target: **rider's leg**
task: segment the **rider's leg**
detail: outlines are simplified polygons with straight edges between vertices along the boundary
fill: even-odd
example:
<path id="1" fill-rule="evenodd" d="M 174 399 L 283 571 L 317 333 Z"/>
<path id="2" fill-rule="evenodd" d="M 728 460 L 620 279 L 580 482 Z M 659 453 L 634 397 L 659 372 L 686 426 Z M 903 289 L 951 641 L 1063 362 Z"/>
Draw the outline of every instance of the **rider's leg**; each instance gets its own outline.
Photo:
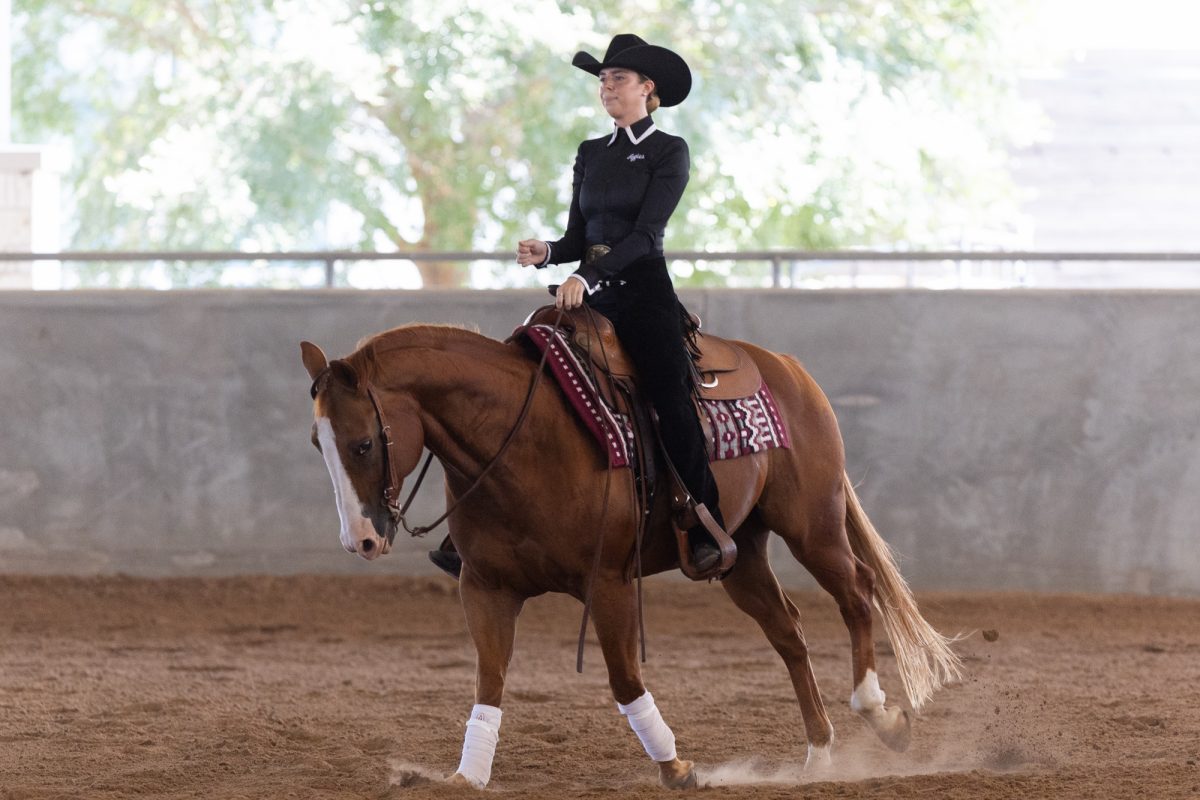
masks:
<path id="1" fill-rule="evenodd" d="M 646 270 L 636 281 L 625 287 L 628 300 L 623 313 L 615 325 L 618 336 L 637 368 L 640 388 L 656 411 L 664 447 L 684 486 L 696 501 L 704 504 L 718 525 L 725 527 L 720 513 L 718 488 L 709 466 L 704 433 L 699 421 L 693 398 L 691 358 L 683 338 L 678 301 L 671 286 L 664 262 L 648 260 L 636 268 Z M 693 563 L 701 571 L 719 560 L 720 554 L 716 544 L 700 525 L 688 531 Z"/>

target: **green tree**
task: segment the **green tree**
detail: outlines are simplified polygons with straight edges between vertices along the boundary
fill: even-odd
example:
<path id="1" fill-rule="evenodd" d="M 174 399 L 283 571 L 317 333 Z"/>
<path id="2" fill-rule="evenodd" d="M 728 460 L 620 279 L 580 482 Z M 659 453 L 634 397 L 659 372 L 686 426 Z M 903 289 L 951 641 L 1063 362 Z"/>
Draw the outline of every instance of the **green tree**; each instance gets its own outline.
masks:
<path id="1" fill-rule="evenodd" d="M 484 0 L 105 0 L 15 0 L 15 135 L 28 141 L 65 140 L 73 145 L 71 246 L 79 248 L 275 249 L 331 246 L 434 251 L 509 247 L 522 235 L 556 236 L 564 223 L 573 153 L 580 139 L 601 134 L 610 124 L 596 102 L 594 80 L 568 65 L 576 48 L 602 53 L 611 34 L 628 29 L 677 49 L 693 66 L 697 86 L 685 105 L 657 113 L 661 125 L 688 138 L 693 152 L 693 180 L 669 231 L 669 246 L 688 248 L 834 247 L 859 244 L 954 245 L 1003 237 L 1013 212 L 1002 156 L 1017 114 L 1005 46 L 1014 26 L 999 0 L 856 0 L 819 7 L 786 0 L 647 0 L 628 6 L 595 0 L 515 0 L 503 5 Z M 422 265 L 423 285 L 461 284 L 463 271 L 443 262 Z M 214 275 L 191 270 L 177 280 L 203 283 Z"/>

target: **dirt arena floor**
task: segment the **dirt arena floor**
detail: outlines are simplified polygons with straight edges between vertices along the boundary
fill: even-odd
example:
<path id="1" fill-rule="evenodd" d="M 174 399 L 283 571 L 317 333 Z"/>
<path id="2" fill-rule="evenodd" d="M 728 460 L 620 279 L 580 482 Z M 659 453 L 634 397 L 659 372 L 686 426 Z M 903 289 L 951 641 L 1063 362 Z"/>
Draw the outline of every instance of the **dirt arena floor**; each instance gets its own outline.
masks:
<path id="1" fill-rule="evenodd" d="M 464 721 L 473 701 L 473 654 L 449 579 L 312 577 L 161 580 L 0 577 L 0 798 L 439 798 L 479 796 L 438 782 L 457 765 Z M 969 672 L 965 681 L 940 693 L 915 723 L 912 748 L 905 755 L 888 752 L 850 711 L 848 638 L 829 597 L 796 592 L 818 677 L 837 735 L 833 771 L 811 776 L 802 771 L 805 747 L 797 706 L 781 663 L 754 625 L 733 608 L 718 585 L 682 585 L 659 579 L 646 585 L 650 656 L 646 679 L 678 740 L 681 756 L 696 760 L 708 798 L 1200 798 L 1200 600 L 1000 594 L 922 595 L 926 615 L 943 631 L 971 633 L 959 646 Z M 492 783 L 485 796 L 520 798 L 666 797 L 654 768 L 610 700 L 599 651 L 591 645 L 582 677 L 572 669 L 580 606 L 562 597 L 531 600 L 522 618 Z M 885 644 L 880 676 L 893 698 L 901 694 Z"/>

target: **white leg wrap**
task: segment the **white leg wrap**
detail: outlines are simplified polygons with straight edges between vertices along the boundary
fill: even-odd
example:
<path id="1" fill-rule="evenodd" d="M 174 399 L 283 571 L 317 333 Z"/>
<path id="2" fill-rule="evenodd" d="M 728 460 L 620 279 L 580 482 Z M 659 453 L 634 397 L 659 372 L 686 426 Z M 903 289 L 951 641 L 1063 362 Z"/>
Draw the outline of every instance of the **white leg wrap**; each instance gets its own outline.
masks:
<path id="1" fill-rule="evenodd" d="M 850 701 L 851 709 L 859 713 L 866 713 L 882 707 L 885 703 L 886 697 L 879 684 L 877 675 L 874 670 L 867 670 L 864 679 L 854 691 Z"/>
<path id="2" fill-rule="evenodd" d="M 466 724 L 466 729 L 461 760 L 457 771 L 478 788 L 484 787 L 489 782 L 497 742 L 502 713 L 500 708 L 487 705 L 476 704 L 473 708 L 469 719 Z"/>
<path id="3" fill-rule="evenodd" d="M 652 696 L 648 691 L 628 705 L 617 704 L 621 714 L 627 717 L 631 728 L 638 737 L 649 756 L 656 762 L 673 761 L 676 757 L 675 738 L 671 730 L 666 724 L 656 706 Z"/>

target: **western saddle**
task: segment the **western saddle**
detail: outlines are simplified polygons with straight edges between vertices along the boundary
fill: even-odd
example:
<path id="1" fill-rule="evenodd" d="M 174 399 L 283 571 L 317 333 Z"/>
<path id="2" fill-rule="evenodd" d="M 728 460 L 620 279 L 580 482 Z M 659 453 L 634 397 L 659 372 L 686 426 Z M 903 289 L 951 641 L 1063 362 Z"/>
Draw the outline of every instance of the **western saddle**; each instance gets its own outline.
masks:
<path id="1" fill-rule="evenodd" d="M 714 520 L 703 504 L 698 504 L 683 485 L 662 448 L 657 433 L 656 419 L 636 391 L 636 369 L 621 345 L 610 320 L 586 307 L 561 313 L 553 306 L 545 306 L 535 311 L 513 334 L 516 339 L 525 327 L 534 325 L 559 326 L 586 366 L 590 365 L 598 392 L 615 411 L 627 415 L 633 420 L 638 453 L 640 499 L 646 509 L 652 501 L 655 471 L 655 452 L 666 467 L 671 494 L 672 514 L 682 572 L 695 581 L 722 577 L 732 569 L 736 558 L 736 546 L 730 537 Z M 743 349 L 734 342 L 699 332 L 699 320 L 692 315 L 696 336 L 691 344 L 695 385 L 700 399 L 732 400 L 754 395 L 762 386 L 762 376 L 756 364 Z M 722 555 L 716 565 L 702 572 L 691 563 L 687 532 L 700 524 L 714 540 Z M 705 414 L 698 414 L 706 435 L 711 437 Z"/>

